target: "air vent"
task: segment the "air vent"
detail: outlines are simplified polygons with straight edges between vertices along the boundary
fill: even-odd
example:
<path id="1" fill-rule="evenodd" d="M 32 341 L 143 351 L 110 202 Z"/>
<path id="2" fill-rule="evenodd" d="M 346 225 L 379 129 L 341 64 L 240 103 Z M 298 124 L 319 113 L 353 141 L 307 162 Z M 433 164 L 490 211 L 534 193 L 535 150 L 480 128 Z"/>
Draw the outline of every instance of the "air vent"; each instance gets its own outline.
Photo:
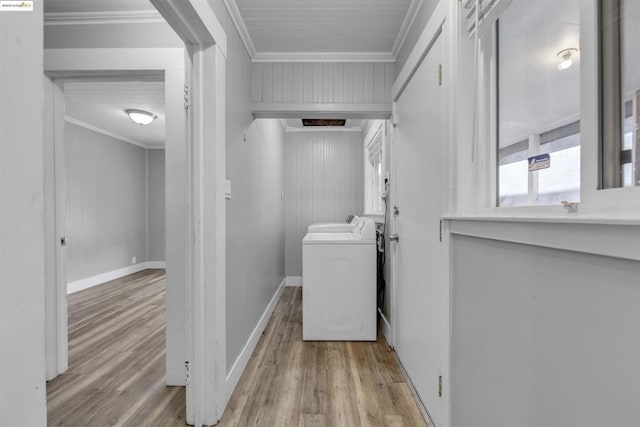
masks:
<path id="1" fill-rule="evenodd" d="M 308 127 L 344 127 L 347 121 L 343 119 L 302 119 L 303 126 Z"/>

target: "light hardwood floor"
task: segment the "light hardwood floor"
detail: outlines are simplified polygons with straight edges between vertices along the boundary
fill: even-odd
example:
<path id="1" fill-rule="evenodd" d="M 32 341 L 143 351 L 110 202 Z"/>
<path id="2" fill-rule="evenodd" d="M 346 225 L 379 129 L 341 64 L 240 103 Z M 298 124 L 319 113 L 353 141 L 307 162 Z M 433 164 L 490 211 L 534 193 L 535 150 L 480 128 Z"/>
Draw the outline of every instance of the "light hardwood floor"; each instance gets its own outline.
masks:
<path id="1" fill-rule="evenodd" d="M 185 396 L 183 387 L 165 387 L 165 270 L 147 270 L 95 287 L 68 295 L 69 327 L 69 370 L 47 384 L 48 425 L 77 427 L 90 426 L 185 426 Z"/>
<path id="2" fill-rule="evenodd" d="M 220 422 L 220 426 L 255 426 L 276 427 L 301 426 L 344 427 L 371 426 L 427 426 L 403 376 L 395 354 L 381 337 L 375 343 L 353 342 L 302 342 L 302 299 L 301 288 L 286 288 Z M 185 395 L 183 388 L 164 387 L 164 271 L 148 270 L 69 296 L 70 370 L 48 384 L 49 425 L 80 426 L 184 426 Z"/>
<path id="3" fill-rule="evenodd" d="M 395 354 L 380 335 L 377 342 L 302 342 L 302 289 L 288 287 L 284 292 L 232 397 L 219 425 L 224 426 L 259 426 L 352 427 L 363 426 L 416 427 L 427 426 L 405 380 Z"/>

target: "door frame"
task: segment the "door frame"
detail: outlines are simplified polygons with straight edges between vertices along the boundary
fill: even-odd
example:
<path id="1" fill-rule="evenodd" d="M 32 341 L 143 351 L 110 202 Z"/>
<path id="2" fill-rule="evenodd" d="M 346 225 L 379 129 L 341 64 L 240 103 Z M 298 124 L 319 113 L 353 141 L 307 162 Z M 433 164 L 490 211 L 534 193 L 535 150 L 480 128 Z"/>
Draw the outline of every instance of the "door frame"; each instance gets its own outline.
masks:
<path id="1" fill-rule="evenodd" d="M 182 194 L 186 194 L 186 207 L 183 213 L 184 221 L 173 224 L 167 211 L 167 237 L 169 241 L 174 225 L 179 235 L 181 226 L 185 242 L 178 242 L 177 257 L 182 257 L 186 275 L 175 283 L 175 299 L 168 288 L 167 331 L 173 329 L 177 336 L 187 337 L 183 346 L 175 346 L 177 357 L 171 357 L 169 347 L 167 353 L 167 383 L 187 386 L 187 422 L 195 426 L 216 424 L 224 411 L 230 395 L 223 387 L 226 375 L 225 252 L 225 207 L 224 202 L 225 146 L 226 34 L 206 0 L 190 0 L 175 2 L 168 0 L 152 0 L 154 5 L 185 43 L 188 55 L 185 59 L 185 49 L 177 49 L 167 56 L 167 49 L 45 49 L 45 70 L 52 79 L 74 76 L 83 71 L 165 70 L 165 88 L 179 83 L 179 91 L 167 89 L 167 135 L 169 139 L 169 116 L 184 117 L 187 109 L 187 119 L 171 136 L 176 138 L 176 146 L 181 148 L 184 161 Z M 57 290 L 64 289 L 64 312 L 60 300 L 48 301 L 47 306 L 61 316 L 66 316 L 66 282 L 52 283 Z M 57 343 L 66 345 L 66 335 L 57 334 Z M 58 367 L 67 365 L 55 355 L 47 354 L 55 359 Z M 176 315 L 173 321 L 170 306 L 175 304 Z M 168 272 L 172 266 L 167 256 Z"/>
<path id="2" fill-rule="evenodd" d="M 158 48 L 154 49 L 44 49 L 44 71 L 54 90 L 54 102 L 51 110 L 47 109 L 47 116 L 53 115 L 54 135 L 46 135 L 46 144 L 54 147 L 54 153 L 48 150 L 45 165 L 52 165 L 56 176 L 54 193 L 55 213 L 55 255 L 47 251 L 46 258 L 56 257 L 55 274 L 47 279 L 47 289 L 55 287 L 56 300 L 48 298 L 46 302 L 46 311 L 56 315 L 55 330 L 48 324 L 47 342 L 53 341 L 48 337 L 56 336 L 55 345 L 47 346 L 47 378 L 51 379 L 66 370 L 68 365 L 67 308 L 66 251 L 60 244 L 60 239 L 66 236 L 66 215 L 65 211 L 66 191 L 66 167 L 64 159 L 64 128 L 65 124 L 63 83 L 64 79 L 90 78 L 98 76 L 124 76 L 137 73 L 163 71 L 165 75 L 165 100 L 167 117 L 165 135 L 168 151 L 174 145 L 178 151 L 185 132 L 184 113 L 174 105 L 179 103 L 184 84 L 184 48 Z M 184 322 L 185 310 L 179 284 L 183 281 L 180 262 L 167 256 L 167 385 L 184 385 L 183 360 L 184 345 L 180 342 L 181 329 L 178 325 Z M 168 212 L 166 225 L 168 246 L 180 247 L 180 240 L 173 241 L 171 236 L 186 232 L 179 227 L 183 218 L 170 216 Z M 167 189 L 167 200 L 178 196 Z M 172 181 L 168 175 L 167 182 Z"/>
<path id="3" fill-rule="evenodd" d="M 185 106 L 187 113 L 187 230 L 186 333 L 187 337 L 186 408 L 187 423 L 196 426 L 217 424 L 225 409 L 231 393 L 226 388 L 226 254 L 226 209 L 225 194 L 226 172 L 226 81 L 227 35 L 207 0 L 151 0 L 151 2 L 183 41 L 187 51 L 186 65 Z"/>

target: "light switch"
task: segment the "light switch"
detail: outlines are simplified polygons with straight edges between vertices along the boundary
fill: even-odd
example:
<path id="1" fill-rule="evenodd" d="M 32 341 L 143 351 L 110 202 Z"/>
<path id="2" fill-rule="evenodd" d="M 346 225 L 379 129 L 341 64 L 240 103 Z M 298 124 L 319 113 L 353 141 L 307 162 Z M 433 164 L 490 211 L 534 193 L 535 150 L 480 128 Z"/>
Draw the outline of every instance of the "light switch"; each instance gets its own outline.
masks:
<path id="1" fill-rule="evenodd" d="M 225 199 L 231 199 L 231 181 L 228 179 L 226 179 L 225 182 Z"/>

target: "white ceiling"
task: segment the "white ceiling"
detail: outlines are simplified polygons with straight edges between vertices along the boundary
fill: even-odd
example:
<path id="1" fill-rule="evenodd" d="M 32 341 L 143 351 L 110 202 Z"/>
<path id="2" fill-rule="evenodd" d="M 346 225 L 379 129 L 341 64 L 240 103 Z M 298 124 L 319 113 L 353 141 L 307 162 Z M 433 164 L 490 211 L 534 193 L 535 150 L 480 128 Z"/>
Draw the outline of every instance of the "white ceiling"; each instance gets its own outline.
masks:
<path id="1" fill-rule="evenodd" d="M 315 53 L 338 53 L 377 54 L 381 58 L 386 57 L 392 59 L 397 52 L 399 45 L 398 39 L 402 39 L 408 28 L 409 12 L 414 12 L 419 1 L 413 0 L 225 0 L 232 5 L 231 11 L 237 13 L 247 32 L 243 36 L 250 39 L 248 45 L 255 47 L 255 57 L 272 55 L 275 60 L 278 54 Z"/>
<path id="2" fill-rule="evenodd" d="M 529 0 L 515 0 L 505 11 L 500 20 L 499 33 L 500 55 L 500 86 L 501 146 L 506 146 L 527 138 L 531 134 L 547 130 L 565 122 L 575 120 L 579 112 L 580 88 L 580 54 L 576 57 L 571 68 L 561 71 L 557 69 L 558 62 L 557 53 L 566 48 L 579 48 L 579 18 L 580 0 L 549 0 L 533 2 Z"/>
<path id="3" fill-rule="evenodd" d="M 123 140 L 148 148 L 160 148 L 164 147 L 165 123 L 164 92 L 164 82 L 152 81 L 87 82 L 67 81 L 64 86 L 66 109 L 65 115 L 75 121 L 85 124 Z M 124 110 L 129 109 L 141 109 L 155 114 L 159 117 L 149 125 L 145 126 L 138 125 L 129 119 Z"/>
<path id="4" fill-rule="evenodd" d="M 107 12 L 138 11 L 143 11 L 155 10 L 154 6 L 147 0 L 44 0 L 44 13 L 84 13 Z"/>

